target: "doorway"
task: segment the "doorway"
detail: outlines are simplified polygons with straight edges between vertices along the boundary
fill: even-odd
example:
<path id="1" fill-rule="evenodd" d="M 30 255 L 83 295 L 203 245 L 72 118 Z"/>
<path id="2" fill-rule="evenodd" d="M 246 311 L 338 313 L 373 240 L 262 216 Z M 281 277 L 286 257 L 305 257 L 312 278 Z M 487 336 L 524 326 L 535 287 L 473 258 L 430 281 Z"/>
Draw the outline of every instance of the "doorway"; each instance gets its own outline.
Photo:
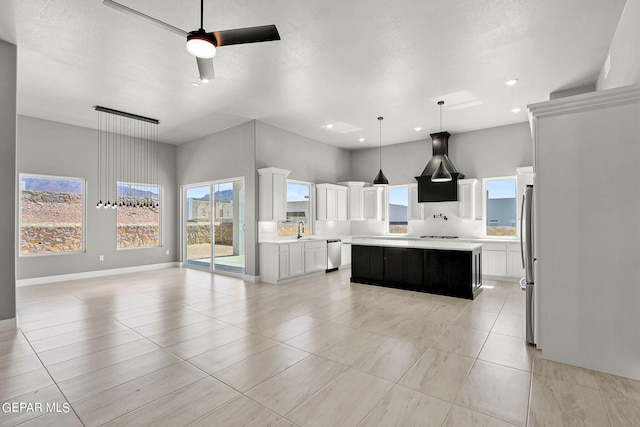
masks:
<path id="1" fill-rule="evenodd" d="M 191 185 L 183 187 L 184 224 L 183 231 L 184 255 L 185 265 L 221 272 L 243 275 L 245 271 L 245 187 L 243 178 L 236 178 Z"/>

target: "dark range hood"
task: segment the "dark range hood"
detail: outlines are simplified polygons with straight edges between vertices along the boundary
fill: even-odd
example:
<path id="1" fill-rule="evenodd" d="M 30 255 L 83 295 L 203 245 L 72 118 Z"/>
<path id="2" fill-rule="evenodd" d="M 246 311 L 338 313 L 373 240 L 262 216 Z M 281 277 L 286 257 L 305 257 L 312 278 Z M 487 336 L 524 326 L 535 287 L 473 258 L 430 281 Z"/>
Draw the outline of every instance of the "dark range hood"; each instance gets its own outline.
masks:
<path id="1" fill-rule="evenodd" d="M 421 175 L 415 178 L 418 183 L 418 203 L 431 202 L 458 201 L 458 179 L 463 179 L 464 175 L 458 172 L 448 156 L 448 140 L 450 136 L 449 132 L 445 131 L 431 134 L 433 155 L 427 164 Z M 431 178 L 442 162 L 452 177 L 451 181 L 445 182 L 433 182 Z"/>

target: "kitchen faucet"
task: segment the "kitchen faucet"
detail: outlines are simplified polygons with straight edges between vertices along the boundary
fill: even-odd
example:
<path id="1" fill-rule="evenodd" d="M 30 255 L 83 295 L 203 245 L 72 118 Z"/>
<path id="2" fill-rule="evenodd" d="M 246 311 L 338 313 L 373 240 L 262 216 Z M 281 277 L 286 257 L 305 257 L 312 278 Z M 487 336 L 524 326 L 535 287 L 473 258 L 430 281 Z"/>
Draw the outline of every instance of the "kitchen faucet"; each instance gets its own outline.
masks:
<path id="1" fill-rule="evenodd" d="M 299 240 L 302 236 L 302 233 L 304 233 L 304 222 L 300 221 L 298 225 L 298 233 L 297 237 Z M 302 225 L 302 229 L 301 231 L 301 227 Z"/>

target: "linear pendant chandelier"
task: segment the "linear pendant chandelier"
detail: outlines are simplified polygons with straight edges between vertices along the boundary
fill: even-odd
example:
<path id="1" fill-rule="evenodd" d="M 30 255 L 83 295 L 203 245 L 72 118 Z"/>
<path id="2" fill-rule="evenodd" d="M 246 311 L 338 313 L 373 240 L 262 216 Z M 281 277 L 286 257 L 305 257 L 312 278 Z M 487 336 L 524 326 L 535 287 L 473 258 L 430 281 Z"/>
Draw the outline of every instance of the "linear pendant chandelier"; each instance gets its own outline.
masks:
<path id="1" fill-rule="evenodd" d="M 98 145 L 98 202 L 95 208 L 114 209 L 118 207 L 137 208 L 155 208 L 159 207 L 158 164 L 158 120 L 99 106 L 92 107 L 98 112 L 98 128 L 99 132 Z M 119 184 L 124 184 L 127 191 L 123 191 Z"/>

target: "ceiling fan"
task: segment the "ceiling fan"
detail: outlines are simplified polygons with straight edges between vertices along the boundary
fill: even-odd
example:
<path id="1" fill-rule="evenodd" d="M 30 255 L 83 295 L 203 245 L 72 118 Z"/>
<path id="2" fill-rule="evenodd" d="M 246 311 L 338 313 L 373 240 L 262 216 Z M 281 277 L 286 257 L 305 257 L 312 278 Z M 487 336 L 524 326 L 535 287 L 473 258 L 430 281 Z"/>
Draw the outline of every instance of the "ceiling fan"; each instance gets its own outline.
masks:
<path id="1" fill-rule="evenodd" d="M 188 32 L 111 0 L 103 0 L 103 4 L 128 14 L 142 18 L 167 30 L 187 38 L 186 48 L 189 53 L 196 57 L 201 81 L 205 83 L 214 78 L 213 58 L 216 54 L 216 48 L 223 46 L 281 40 L 276 25 L 268 25 L 210 32 L 206 32 L 203 27 L 204 0 L 201 0 L 201 12 L 200 29 Z"/>

